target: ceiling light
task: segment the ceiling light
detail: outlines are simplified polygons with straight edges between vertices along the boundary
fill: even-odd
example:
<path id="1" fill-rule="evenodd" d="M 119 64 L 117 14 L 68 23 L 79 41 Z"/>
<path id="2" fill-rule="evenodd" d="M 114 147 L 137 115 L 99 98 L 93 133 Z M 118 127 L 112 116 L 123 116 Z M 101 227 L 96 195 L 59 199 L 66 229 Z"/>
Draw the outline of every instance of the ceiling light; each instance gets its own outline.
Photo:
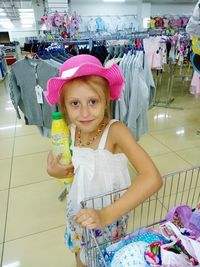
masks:
<path id="1" fill-rule="evenodd" d="M 0 8 L 0 12 L 5 11 L 4 9 Z"/>
<path id="2" fill-rule="evenodd" d="M 102 0 L 105 2 L 125 2 L 125 0 Z"/>
<path id="3" fill-rule="evenodd" d="M 34 17 L 34 14 L 32 13 L 21 13 L 19 14 L 20 18 Z M 1 13 L 0 12 L 0 14 L 1 14 Z"/>
<path id="4" fill-rule="evenodd" d="M 19 21 L 34 21 L 36 19 L 32 18 L 24 17 L 19 19 L 21 20 Z"/>
<path id="5" fill-rule="evenodd" d="M 35 18 L 31 16 L 30 17 L 28 16 L 24 16 L 20 17 L 20 20 L 34 20 Z"/>
<path id="6" fill-rule="evenodd" d="M 33 12 L 33 9 L 18 9 L 18 10 L 20 13 L 29 12 Z"/>
<path id="7" fill-rule="evenodd" d="M 1 12 L 0 10 L 0 16 L 6 16 L 8 15 L 4 12 Z"/>
<path id="8" fill-rule="evenodd" d="M 7 22 L 3 22 L 1 23 L 0 21 L 0 25 L 4 28 L 9 29 L 14 29 L 14 25 L 11 23 Z"/>
<path id="9" fill-rule="evenodd" d="M 9 29 L 13 29 L 14 27 L 14 26 L 10 19 L 6 18 L 2 19 L 0 17 L 0 25 L 5 28 L 7 29 L 11 28 Z"/>
<path id="10" fill-rule="evenodd" d="M 10 22 L 12 21 L 8 18 L 2 18 L 4 19 L 0 18 L 0 23 L 3 22 Z"/>
<path id="11" fill-rule="evenodd" d="M 31 20 L 24 20 L 20 22 L 22 23 L 21 24 L 27 25 L 25 24 L 27 24 L 31 25 L 35 22 Z"/>
<path id="12" fill-rule="evenodd" d="M 25 25 L 25 29 L 27 25 L 28 28 L 28 26 L 31 27 L 32 27 L 33 23 L 22 23 L 22 29 Z"/>
<path id="13" fill-rule="evenodd" d="M 35 22 L 31 20 L 26 20 L 24 21 L 25 20 L 21 21 L 21 24 L 33 24 Z"/>
<path id="14" fill-rule="evenodd" d="M 24 24 L 23 26 L 22 24 L 22 28 L 32 28 L 32 24 Z"/>

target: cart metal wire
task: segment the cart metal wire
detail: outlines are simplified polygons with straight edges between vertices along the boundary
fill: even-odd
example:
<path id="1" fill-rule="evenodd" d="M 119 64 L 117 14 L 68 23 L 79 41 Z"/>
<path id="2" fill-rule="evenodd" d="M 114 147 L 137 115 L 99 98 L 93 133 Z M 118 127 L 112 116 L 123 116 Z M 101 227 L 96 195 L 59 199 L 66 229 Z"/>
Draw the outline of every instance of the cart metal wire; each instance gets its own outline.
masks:
<path id="1" fill-rule="evenodd" d="M 200 201 L 200 165 L 188 169 L 179 171 L 165 175 L 163 177 L 164 184 L 160 191 L 155 194 L 149 198 L 143 203 L 132 211 L 129 213 L 128 233 L 132 232 L 138 229 L 151 226 L 154 228 L 158 228 L 160 223 L 164 221 L 165 216 L 169 209 L 178 205 L 184 204 L 188 205 L 194 209 Z M 95 267 L 99 266 L 99 256 L 101 260 L 101 267 L 108 267 L 108 264 L 106 263 L 102 253 L 102 248 L 106 244 L 99 244 L 96 238 L 95 239 L 94 231 L 84 228 L 83 236 L 84 238 L 84 249 L 86 260 L 87 267 Z M 95 203 L 101 203 L 101 207 L 103 208 L 105 202 L 108 202 L 108 198 L 110 199 L 110 203 L 112 203 L 116 200 L 117 196 L 121 197 L 119 196 L 128 188 L 111 192 L 91 198 L 89 198 L 81 202 L 83 208 L 87 207 L 91 207 L 95 208 Z M 111 245 L 112 243 L 111 239 L 108 245 Z M 119 241 L 120 239 L 116 240 Z"/>

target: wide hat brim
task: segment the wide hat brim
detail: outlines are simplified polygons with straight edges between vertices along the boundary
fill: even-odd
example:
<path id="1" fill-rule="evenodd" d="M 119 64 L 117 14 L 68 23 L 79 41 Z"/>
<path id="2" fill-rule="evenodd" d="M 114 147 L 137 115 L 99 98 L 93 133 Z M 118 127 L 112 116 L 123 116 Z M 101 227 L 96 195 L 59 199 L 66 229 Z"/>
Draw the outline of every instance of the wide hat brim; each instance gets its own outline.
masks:
<path id="1" fill-rule="evenodd" d="M 121 94 L 124 81 L 124 79 L 121 73 L 119 66 L 116 64 L 114 64 L 108 68 L 94 64 L 88 63 L 84 63 L 75 68 L 70 69 L 62 72 L 62 77 L 60 77 L 50 78 L 47 83 L 47 89 L 44 93 L 46 99 L 49 104 L 53 105 L 60 101 L 59 100 L 61 92 L 63 85 L 70 81 L 71 80 L 78 77 L 87 76 L 91 75 L 103 77 L 104 78 L 108 81 L 109 85 L 110 99 L 115 100 L 119 99 L 119 98 Z"/>

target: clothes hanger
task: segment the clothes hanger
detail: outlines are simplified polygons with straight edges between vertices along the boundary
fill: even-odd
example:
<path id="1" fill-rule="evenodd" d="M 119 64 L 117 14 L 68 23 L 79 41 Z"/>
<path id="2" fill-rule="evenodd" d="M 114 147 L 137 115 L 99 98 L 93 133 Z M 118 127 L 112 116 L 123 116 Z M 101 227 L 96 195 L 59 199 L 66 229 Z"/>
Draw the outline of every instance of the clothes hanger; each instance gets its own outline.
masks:
<path id="1" fill-rule="evenodd" d="M 41 59 L 38 55 L 37 53 L 33 52 L 28 52 L 25 56 L 25 58 L 29 58 L 34 59 L 32 58 L 37 59 Z"/>
<path id="2" fill-rule="evenodd" d="M 25 56 L 25 58 L 29 58 L 34 59 L 32 58 L 38 59 L 42 59 L 36 54 L 38 53 L 34 52 L 33 51 L 34 44 L 32 44 L 32 46 L 30 50 Z"/>

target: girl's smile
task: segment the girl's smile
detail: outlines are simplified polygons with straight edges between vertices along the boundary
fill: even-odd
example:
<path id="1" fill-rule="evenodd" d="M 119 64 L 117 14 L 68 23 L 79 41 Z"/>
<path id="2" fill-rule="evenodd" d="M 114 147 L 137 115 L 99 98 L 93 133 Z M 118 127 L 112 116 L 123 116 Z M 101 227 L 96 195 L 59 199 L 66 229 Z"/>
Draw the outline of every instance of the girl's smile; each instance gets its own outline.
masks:
<path id="1" fill-rule="evenodd" d="M 86 120 L 82 121 L 79 121 L 81 124 L 86 125 L 91 123 L 92 122 L 94 121 L 92 120 Z"/>

